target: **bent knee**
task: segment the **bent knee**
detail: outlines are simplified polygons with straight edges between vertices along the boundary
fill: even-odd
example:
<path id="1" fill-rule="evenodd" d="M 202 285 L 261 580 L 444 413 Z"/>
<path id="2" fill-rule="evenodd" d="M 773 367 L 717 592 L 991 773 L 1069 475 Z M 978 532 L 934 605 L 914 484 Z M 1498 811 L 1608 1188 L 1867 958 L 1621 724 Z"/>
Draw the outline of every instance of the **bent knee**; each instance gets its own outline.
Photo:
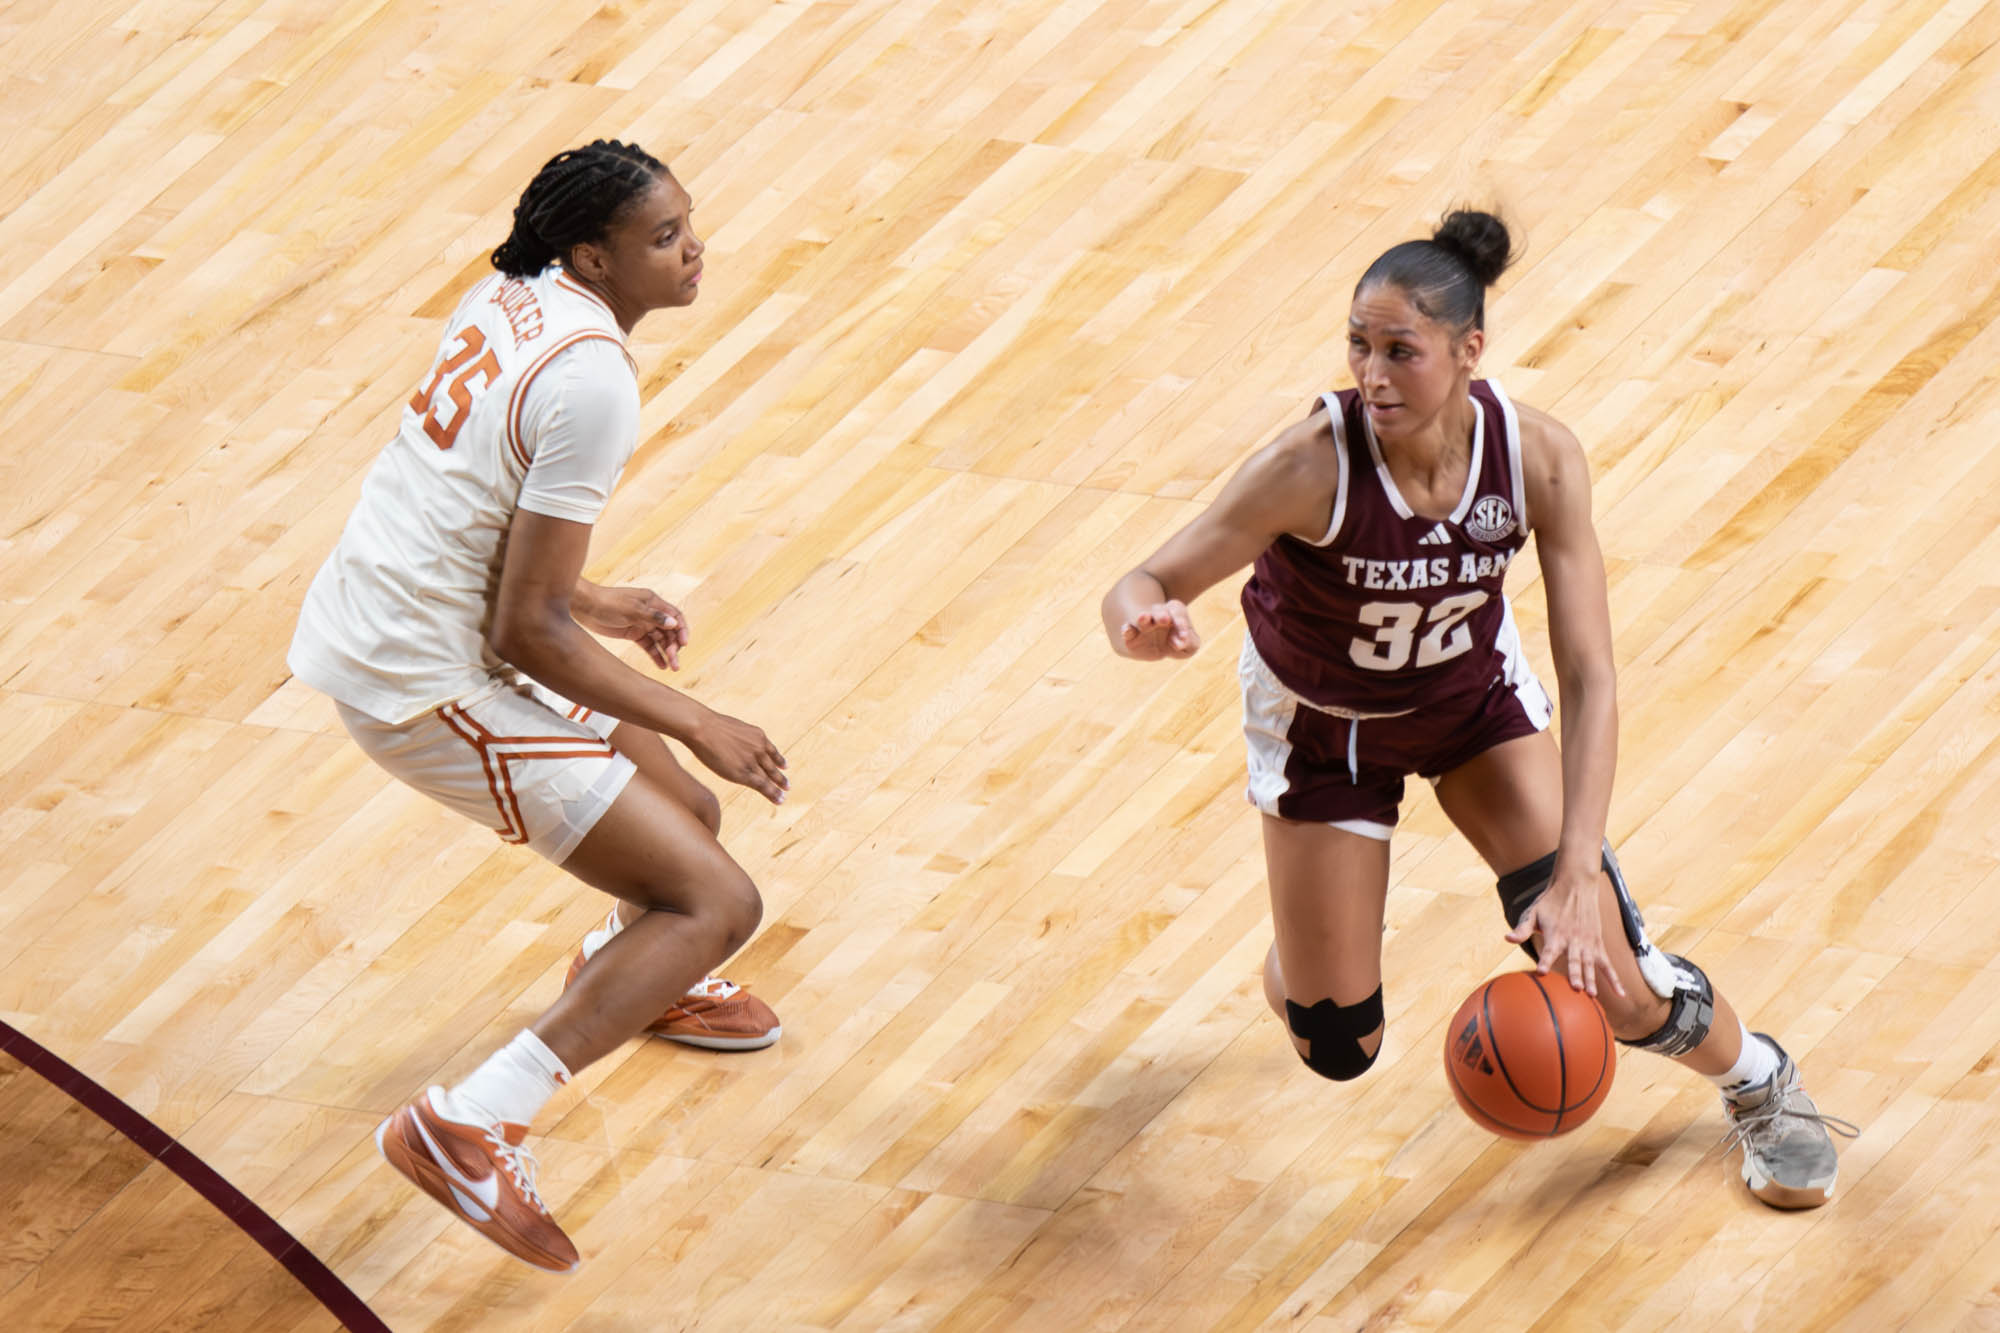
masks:
<path id="1" fill-rule="evenodd" d="M 739 951 L 751 938 L 761 922 L 762 910 L 761 898 L 753 887 L 744 892 L 705 893 L 691 905 L 649 907 L 649 911 L 667 913 L 682 920 L 685 939 L 714 966 Z"/>
<path id="2" fill-rule="evenodd" d="M 1339 1039 L 1329 1042 L 1309 1043 L 1308 1049 L 1299 1052 L 1302 1062 L 1316 1074 L 1335 1082 L 1346 1082 L 1358 1079 L 1372 1067 L 1379 1054 L 1383 1031 L 1378 1028 L 1374 1033 L 1360 1039 Z"/>
<path id="3" fill-rule="evenodd" d="M 1672 1008 L 1671 1001 L 1654 995 L 1649 991 L 1620 997 L 1601 984 L 1597 998 L 1615 1037 L 1626 1042 L 1641 1040 L 1660 1030 L 1667 1021 Z"/>
<path id="4" fill-rule="evenodd" d="M 761 896 L 752 883 L 745 876 L 740 891 L 732 895 L 721 908 L 722 956 L 726 958 L 741 949 L 754 934 L 761 922 L 763 907 Z"/>
<path id="5" fill-rule="evenodd" d="M 719 799 L 712 791 L 698 784 L 691 802 L 692 811 L 711 833 L 719 836 L 721 825 L 721 804 Z"/>
<path id="6" fill-rule="evenodd" d="M 760 893 L 748 875 L 731 860 L 697 892 L 687 914 L 710 934 L 718 959 L 731 955 L 747 943 L 761 922 L 763 905 Z"/>
<path id="7" fill-rule="evenodd" d="M 1614 1033 L 1623 1045 L 1675 1058 L 1690 1054 L 1706 1041 L 1715 1015 L 1715 992 L 1705 973 L 1687 958 L 1672 954 L 1661 954 L 1671 970 L 1673 994 L 1659 999 L 1657 1008 L 1648 1010 L 1644 1019 L 1636 1015 L 1606 1016 L 1612 1019 Z M 1630 1030 L 1620 1021 L 1621 1017 L 1630 1022 Z"/>
<path id="8" fill-rule="evenodd" d="M 1314 1072 L 1335 1082 L 1351 1081 L 1362 1076 L 1376 1062 L 1385 1034 L 1385 1021 L 1380 987 L 1368 998 L 1353 1005 L 1342 1006 L 1327 998 L 1305 1007 L 1287 999 L 1285 1007 L 1288 1026 L 1294 1035 L 1301 1059 Z"/>
<path id="9" fill-rule="evenodd" d="M 706 950 L 724 958 L 743 946 L 761 923 L 763 907 L 761 896 L 751 878 L 725 854 L 719 854 L 692 874 L 685 870 L 671 880 L 637 885 L 629 898 L 649 911 L 665 912 L 684 918 L 689 926 L 705 935 Z"/>

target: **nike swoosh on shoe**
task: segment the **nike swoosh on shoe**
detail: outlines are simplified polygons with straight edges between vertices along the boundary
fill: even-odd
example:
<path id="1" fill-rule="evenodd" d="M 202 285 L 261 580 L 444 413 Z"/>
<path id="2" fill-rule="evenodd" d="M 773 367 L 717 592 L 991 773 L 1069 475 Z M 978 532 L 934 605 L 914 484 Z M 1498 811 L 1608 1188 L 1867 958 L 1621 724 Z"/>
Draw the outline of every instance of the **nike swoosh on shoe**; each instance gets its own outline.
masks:
<path id="1" fill-rule="evenodd" d="M 447 1187 L 463 1212 L 474 1221 L 483 1222 L 491 1220 L 492 1214 L 474 1200 L 470 1198 L 455 1184 L 448 1181 Z"/>
<path id="2" fill-rule="evenodd" d="M 460 1171 L 449 1155 L 443 1151 L 424 1124 L 422 1117 L 413 1111 L 412 1119 L 431 1156 L 445 1174 L 454 1194 L 462 1197 L 459 1186 L 471 1192 L 488 1213 L 498 1205 L 500 1194 L 500 1186 L 496 1174 L 489 1174 L 482 1180 L 473 1180 Z"/>

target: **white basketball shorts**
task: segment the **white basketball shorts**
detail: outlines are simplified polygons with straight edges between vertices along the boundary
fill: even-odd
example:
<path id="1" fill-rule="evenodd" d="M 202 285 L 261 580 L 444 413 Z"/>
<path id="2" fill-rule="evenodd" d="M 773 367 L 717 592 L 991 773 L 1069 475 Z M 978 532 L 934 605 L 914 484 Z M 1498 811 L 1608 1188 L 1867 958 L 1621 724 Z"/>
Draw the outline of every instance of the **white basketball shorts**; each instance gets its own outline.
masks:
<path id="1" fill-rule="evenodd" d="M 371 759 L 407 785 L 475 821 L 491 826 L 503 841 L 526 845 L 553 863 L 561 864 L 617 798 L 636 770 L 631 760 L 615 751 L 607 740 L 619 720 L 575 705 L 535 682 L 497 679 L 481 689 L 402 724 L 391 726 L 336 701 L 342 725 Z"/>

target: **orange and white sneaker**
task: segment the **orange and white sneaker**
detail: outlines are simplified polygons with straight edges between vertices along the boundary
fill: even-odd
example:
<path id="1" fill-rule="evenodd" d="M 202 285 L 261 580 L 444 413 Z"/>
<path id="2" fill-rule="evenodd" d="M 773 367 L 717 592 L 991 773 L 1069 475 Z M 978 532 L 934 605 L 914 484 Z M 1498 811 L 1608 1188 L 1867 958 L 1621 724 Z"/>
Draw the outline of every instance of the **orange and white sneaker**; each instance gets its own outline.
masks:
<path id="1" fill-rule="evenodd" d="M 645 1029 L 649 1034 L 692 1046 L 721 1051 L 759 1050 L 775 1043 L 783 1033 L 779 1019 L 769 1005 L 740 986 L 722 978 L 706 977 Z M 581 948 L 570 966 L 564 985 L 567 990 L 588 960 Z"/>
<path id="2" fill-rule="evenodd" d="M 526 1126 L 501 1123 L 480 1125 L 450 1119 L 439 1109 L 443 1090 L 435 1086 L 387 1118 L 376 1130 L 376 1146 L 389 1165 L 497 1246 L 531 1266 L 553 1273 L 569 1273 L 581 1263 L 577 1249 L 549 1214 L 537 1191 L 535 1159 L 521 1146 Z"/>

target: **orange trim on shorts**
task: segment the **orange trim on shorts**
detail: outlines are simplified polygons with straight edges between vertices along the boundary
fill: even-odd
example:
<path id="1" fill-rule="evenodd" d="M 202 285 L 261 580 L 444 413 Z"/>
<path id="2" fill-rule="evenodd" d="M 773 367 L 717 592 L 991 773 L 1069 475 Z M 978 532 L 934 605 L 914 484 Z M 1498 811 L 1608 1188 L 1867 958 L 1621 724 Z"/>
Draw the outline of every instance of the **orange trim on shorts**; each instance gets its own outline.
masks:
<path id="1" fill-rule="evenodd" d="M 436 714 L 452 731 L 474 748 L 481 761 L 491 795 L 502 820 L 502 826 L 495 830 L 505 842 L 525 842 L 525 835 L 516 833 L 516 827 L 509 818 L 507 806 L 502 798 L 487 745 L 478 736 L 468 733 L 461 721 L 476 726 L 456 705 L 448 704 L 437 709 Z"/>
<path id="2" fill-rule="evenodd" d="M 583 758 L 590 757 L 614 757 L 616 752 L 608 747 L 559 751 L 497 752 L 500 780 L 510 808 L 514 824 L 521 832 L 517 841 L 526 843 L 525 820 L 520 811 L 517 796 L 513 789 L 509 763 L 534 759 Z"/>
<path id="3" fill-rule="evenodd" d="M 575 736 L 499 736 L 489 731 L 461 706 L 455 703 L 440 706 L 435 713 L 451 730 L 478 752 L 487 784 L 503 825 L 494 831 L 505 843 L 524 844 L 529 838 L 511 777 L 510 763 L 535 759 L 616 757 L 617 751 L 605 741 L 586 742 Z M 568 747 L 560 749 L 544 748 L 553 745 Z"/>
<path id="4" fill-rule="evenodd" d="M 456 709 L 467 725 L 473 729 L 483 741 L 494 744 L 570 744 L 585 743 L 606 744 L 600 740 L 588 740 L 567 734 L 530 736 L 501 736 L 489 731 L 460 705 L 453 703 L 443 707 Z"/>

